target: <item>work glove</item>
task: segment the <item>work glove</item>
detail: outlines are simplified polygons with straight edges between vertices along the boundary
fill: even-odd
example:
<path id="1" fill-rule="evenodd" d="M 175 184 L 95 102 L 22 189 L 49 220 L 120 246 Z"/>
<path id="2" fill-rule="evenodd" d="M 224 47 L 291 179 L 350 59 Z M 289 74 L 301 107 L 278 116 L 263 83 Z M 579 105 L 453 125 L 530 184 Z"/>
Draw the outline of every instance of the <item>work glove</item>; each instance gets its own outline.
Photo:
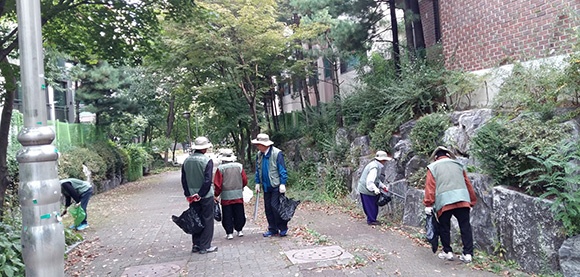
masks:
<path id="1" fill-rule="evenodd" d="M 256 194 L 257 193 L 261 192 L 260 191 L 261 184 L 260 186 L 260 184 L 256 184 L 255 187 Z"/>
<path id="2" fill-rule="evenodd" d="M 381 194 L 380 193 L 380 190 L 378 188 L 374 188 L 373 192 L 377 195 Z"/>
<path id="3" fill-rule="evenodd" d="M 281 193 L 285 193 L 286 191 L 286 186 L 282 184 L 279 186 L 279 192 Z"/>
<path id="4" fill-rule="evenodd" d="M 425 207 L 425 214 L 427 215 L 431 215 L 433 212 L 433 208 L 431 207 Z"/>

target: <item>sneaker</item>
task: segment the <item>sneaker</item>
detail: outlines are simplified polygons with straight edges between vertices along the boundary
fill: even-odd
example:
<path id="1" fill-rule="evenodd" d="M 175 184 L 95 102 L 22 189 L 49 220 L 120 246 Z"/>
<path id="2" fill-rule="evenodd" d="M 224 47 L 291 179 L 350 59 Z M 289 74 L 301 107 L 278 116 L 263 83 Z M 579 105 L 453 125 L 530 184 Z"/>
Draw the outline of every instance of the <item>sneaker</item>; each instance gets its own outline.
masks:
<path id="1" fill-rule="evenodd" d="M 89 227 L 89 225 L 87 224 L 82 224 L 76 228 L 78 231 L 81 231 Z"/>
<path id="2" fill-rule="evenodd" d="M 372 221 L 374 222 L 369 222 L 368 225 L 380 225 L 382 224 L 378 221 Z"/>
<path id="3" fill-rule="evenodd" d="M 464 262 L 465 263 L 470 263 L 472 260 L 472 255 L 470 254 L 463 254 L 460 256 L 460 260 Z"/>
<path id="4" fill-rule="evenodd" d="M 438 257 L 441 259 L 450 261 L 454 260 L 454 256 L 452 252 L 448 252 L 448 253 L 442 251 L 442 253 L 441 251 L 438 255 Z"/>
<path id="5" fill-rule="evenodd" d="M 69 228 L 70 229 L 76 229 L 76 225 L 72 224 L 74 225 L 70 225 Z"/>
<path id="6" fill-rule="evenodd" d="M 194 245 L 192 247 L 192 251 L 190 252 L 195 253 L 200 251 L 200 248 L 198 246 Z"/>
<path id="7" fill-rule="evenodd" d="M 280 232 L 280 237 L 284 237 L 287 236 L 288 229 L 281 231 Z"/>
<path id="8" fill-rule="evenodd" d="M 232 240 L 233 238 L 233 234 L 227 234 L 226 237 L 227 240 Z"/>
<path id="9" fill-rule="evenodd" d="M 274 236 L 279 234 L 270 231 L 266 231 L 268 232 L 263 233 L 263 237 L 269 237 Z"/>
<path id="10" fill-rule="evenodd" d="M 243 231 L 237 231 L 237 236 L 239 237 L 243 237 L 244 236 Z"/>
<path id="11" fill-rule="evenodd" d="M 207 249 L 203 249 L 199 251 L 199 254 L 204 254 L 214 252 L 218 250 L 218 247 L 217 246 L 213 246 Z"/>

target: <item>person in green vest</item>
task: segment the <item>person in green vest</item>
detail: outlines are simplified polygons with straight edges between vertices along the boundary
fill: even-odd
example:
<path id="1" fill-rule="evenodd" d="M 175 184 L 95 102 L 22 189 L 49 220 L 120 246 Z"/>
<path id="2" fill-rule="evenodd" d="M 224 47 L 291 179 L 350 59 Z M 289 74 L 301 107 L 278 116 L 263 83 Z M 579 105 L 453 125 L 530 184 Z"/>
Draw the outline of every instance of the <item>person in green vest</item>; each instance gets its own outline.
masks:
<path id="1" fill-rule="evenodd" d="M 236 162 L 236 157 L 231 149 L 223 150 L 221 160 L 223 163 L 219 165 L 214 178 L 215 191 L 214 196 L 221 198 L 222 212 L 222 226 L 226 233 L 226 239 L 230 240 L 233 239 L 233 231 L 236 230 L 238 238 L 243 236 L 243 228 L 246 222 L 243 197 L 243 190 L 249 181 L 241 163 Z"/>
<path id="2" fill-rule="evenodd" d="M 450 222 L 452 215 L 457 219 L 460 230 L 463 249 L 460 260 L 467 263 L 472 261 L 474 247 L 473 243 L 472 228 L 470 222 L 470 210 L 477 202 L 475 191 L 462 164 L 457 161 L 454 154 L 448 149 L 442 146 L 438 146 L 433 152 L 431 156 L 432 163 L 427 166 L 427 173 L 425 185 L 425 193 L 423 203 L 425 206 L 425 214 L 431 214 L 434 212 L 438 219 L 439 224 L 439 233 L 443 250 L 438 255 L 439 258 L 446 260 L 453 260 L 454 256 L 451 245 L 450 232 L 451 223 Z"/>
<path id="3" fill-rule="evenodd" d="M 368 163 L 365 167 L 359 179 L 357 189 L 360 193 L 363 210 L 366 216 L 366 221 L 368 225 L 380 225 L 381 223 L 377 219 L 379 208 L 377 203 L 380 193 L 380 189 L 386 189 L 386 186 L 380 179 L 384 166 L 386 162 L 393 159 L 384 151 L 377 151 L 374 160 Z"/>
<path id="4" fill-rule="evenodd" d="M 262 133 L 257 135 L 256 139 L 252 140 L 251 143 L 256 146 L 259 151 L 256 158 L 255 186 L 256 194 L 263 190 L 265 212 L 268 224 L 268 231 L 262 234 L 265 237 L 279 236 L 283 237 L 287 236 L 288 230 L 288 221 L 283 220 L 280 216 L 278 210 L 280 206 L 280 194 L 286 193 L 286 185 L 288 177 L 283 154 L 281 150 L 273 146 L 274 142 L 270 140 L 267 134 Z"/>
<path id="5" fill-rule="evenodd" d="M 192 234 L 192 253 L 204 254 L 217 251 L 217 247 L 211 245 L 213 239 L 214 227 L 214 189 L 212 185 L 213 175 L 213 161 L 205 154 L 212 145 L 210 140 L 202 136 L 195 139 L 192 147 L 194 151 L 186 158 L 182 166 L 181 175 L 181 181 L 185 196 L 190 205 L 199 215 L 204 225 L 204 229 L 198 234 Z"/>
<path id="6" fill-rule="evenodd" d="M 90 182 L 74 178 L 68 178 L 60 180 L 61 188 L 61 192 L 65 199 L 65 208 L 62 213 L 63 217 L 67 212 L 68 207 L 70 206 L 73 200 L 82 207 L 85 212 L 85 217 L 81 223 L 77 226 L 73 225 L 69 228 L 74 229 L 81 231 L 89 227 L 87 220 L 88 216 L 87 209 L 88 203 L 93 193 L 93 189 Z"/>

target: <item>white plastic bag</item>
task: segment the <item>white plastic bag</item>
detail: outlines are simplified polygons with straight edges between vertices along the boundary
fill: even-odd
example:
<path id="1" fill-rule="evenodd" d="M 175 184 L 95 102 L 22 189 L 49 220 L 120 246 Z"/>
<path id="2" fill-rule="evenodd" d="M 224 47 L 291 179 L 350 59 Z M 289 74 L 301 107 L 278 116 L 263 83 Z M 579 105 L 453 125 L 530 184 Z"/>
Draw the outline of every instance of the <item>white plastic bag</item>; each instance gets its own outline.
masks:
<path id="1" fill-rule="evenodd" d="M 244 203 L 248 203 L 253 198 L 253 194 L 254 194 L 252 190 L 246 186 L 245 186 L 243 190 L 243 199 Z"/>

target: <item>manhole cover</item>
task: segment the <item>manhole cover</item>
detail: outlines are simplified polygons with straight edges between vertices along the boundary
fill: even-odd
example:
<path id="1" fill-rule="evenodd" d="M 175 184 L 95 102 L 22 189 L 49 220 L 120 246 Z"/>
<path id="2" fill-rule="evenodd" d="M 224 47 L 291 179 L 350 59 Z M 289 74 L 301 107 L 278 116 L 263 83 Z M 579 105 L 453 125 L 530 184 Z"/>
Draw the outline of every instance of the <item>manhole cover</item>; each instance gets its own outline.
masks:
<path id="1" fill-rule="evenodd" d="M 286 251 L 287 256 L 293 264 L 303 263 L 307 263 L 340 259 L 349 259 L 354 257 L 339 246 L 329 246 L 327 247 L 323 247 L 308 249 Z"/>
<path id="2" fill-rule="evenodd" d="M 165 263 L 144 265 L 139 266 L 127 267 L 121 276 L 124 277 L 144 277 L 149 276 L 164 277 L 168 277 L 179 276 L 180 270 L 182 269 L 182 265 L 174 262 L 169 263 Z"/>

